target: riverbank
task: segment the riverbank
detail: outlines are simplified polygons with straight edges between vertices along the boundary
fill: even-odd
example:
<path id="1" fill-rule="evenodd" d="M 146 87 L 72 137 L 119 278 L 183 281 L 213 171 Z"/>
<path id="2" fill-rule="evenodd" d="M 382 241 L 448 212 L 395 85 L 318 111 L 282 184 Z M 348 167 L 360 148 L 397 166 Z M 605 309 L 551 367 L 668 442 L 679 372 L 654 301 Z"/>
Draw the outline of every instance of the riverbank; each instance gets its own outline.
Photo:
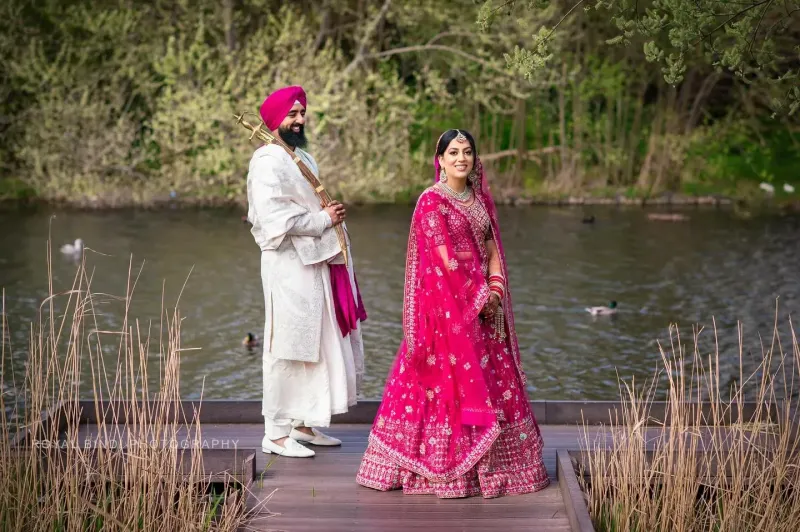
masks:
<path id="1" fill-rule="evenodd" d="M 617 206 L 684 208 L 701 207 L 728 208 L 745 212 L 800 213 L 800 197 L 794 196 L 777 197 L 763 196 L 732 197 L 723 195 L 693 195 L 666 193 L 653 196 L 619 194 L 598 196 L 590 195 L 525 195 L 505 194 L 501 192 L 494 197 L 498 205 L 521 207 L 532 206 L 567 207 Z M 189 197 L 162 195 L 136 195 L 125 193 L 115 195 L 93 196 L 51 200 L 30 195 L 15 197 L 0 197 L 0 210 L 28 209 L 44 207 L 83 210 L 141 209 L 145 210 L 219 208 L 247 209 L 246 197 L 219 197 L 215 196 Z M 378 201 L 354 201 L 349 203 L 356 206 L 379 205 L 415 205 L 419 192 L 407 194 L 404 199 L 392 202 Z"/>

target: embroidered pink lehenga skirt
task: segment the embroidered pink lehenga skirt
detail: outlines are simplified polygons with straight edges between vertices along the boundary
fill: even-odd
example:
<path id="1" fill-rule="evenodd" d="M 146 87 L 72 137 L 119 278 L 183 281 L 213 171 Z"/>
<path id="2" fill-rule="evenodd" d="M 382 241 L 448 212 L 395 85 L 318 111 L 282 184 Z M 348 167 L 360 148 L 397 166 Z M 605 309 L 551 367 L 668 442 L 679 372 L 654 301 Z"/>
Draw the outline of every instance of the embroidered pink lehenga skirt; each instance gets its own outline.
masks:
<path id="1" fill-rule="evenodd" d="M 504 344 L 493 340 L 486 340 L 487 349 L 480 362 L 498 420 L 495 429 L 473 433 L 469 427 L 464 427 L 463 441 L 469 446 L 463 466 L 464 471 L 452 478 L 438 478 L 427 471 L 424 463 L 408 463 L 404 457 L 371 436 L 357 475 L 357 482 L 364 486 L 383 491 L 399 489 L 408 494 L 434 494 L 441 498 L 455 498 L 481 495 L 486 498 L 539 491 L 550 483 L 542 457 L 543 441 L 525 392 L 519 384 L 515 369 Z M 388 380 L 383 402 L 373 427 L 373 433 L 380 433 L 410 448 L 417 447 L 424 457 L 447 453 L 444 436 L 451 429 L 447 419 L 447 412 L 437 406 L 436 400 L 403 379 L 404 365 L 401 361 L 394 367 Z M 417 423 L 399 421 L 410 401 L 425 411 Z"/>

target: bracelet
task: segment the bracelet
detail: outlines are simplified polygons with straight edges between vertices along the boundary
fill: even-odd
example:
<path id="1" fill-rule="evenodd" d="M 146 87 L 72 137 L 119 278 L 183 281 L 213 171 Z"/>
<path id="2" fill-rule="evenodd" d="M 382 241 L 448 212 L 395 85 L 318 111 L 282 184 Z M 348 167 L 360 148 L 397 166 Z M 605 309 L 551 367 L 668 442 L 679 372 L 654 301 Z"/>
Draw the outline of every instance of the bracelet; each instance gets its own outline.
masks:
<path id="1" fill-rule="evenodd" d="M 504 291 L 502 287 L 500 286 L 494 285 L 490 285 L 489 289 L 491 294 L 492 293 L 493 293 L 497 295 L 500 300 L 502 300 L 504 295 Z"/>
<path id="2" fill-rule="evenodd" d="M 489 276 L 488 281 L 489 284 L 496 284 L 501 286 L 505 286 L 505 280 L 503 276 L 494 274 Z"/>

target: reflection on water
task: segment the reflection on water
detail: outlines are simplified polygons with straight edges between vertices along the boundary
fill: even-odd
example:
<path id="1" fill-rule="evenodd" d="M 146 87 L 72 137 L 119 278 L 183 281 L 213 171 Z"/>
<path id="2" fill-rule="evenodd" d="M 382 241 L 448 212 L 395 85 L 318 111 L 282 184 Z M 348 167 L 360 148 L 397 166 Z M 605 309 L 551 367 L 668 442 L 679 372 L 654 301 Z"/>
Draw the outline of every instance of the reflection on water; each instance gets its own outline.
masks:
<path id="1" fill-rule="evenodd" d="M 547 208 L 506 209 L 500 212 L 524 365 L 532 399 L 615 399 L 618 376 L 650 377 L 660 364 L 657 339 L 669 345 L 668 324 L 680 323 L 682 344 L 692 347 L 692 325 L 706 327 L 701 336 L 704 351 L 713 348 L 713 317 L 725 362 L 721 381 L 728 382 L 738 376 L 737 319 L 742 321 L 747 348 L 760 353 L 759 333 L 770 343 L 777 299 L 780 295 L 779 325 L 783 342 L 790 343 L 787 315 L 800 309 L 798 219 L 775 218 L 741 221 L 722 210 L 691 211 L 689 223 L 650 222 L 640 209 L 593 208 L 596 224 L 580 223 L 587 210 Z M 243 348 L 240 342 L 248 331 L 262 334 L 263 300 L 260 283 L 258 250 L 239 212 L 226 210 L 169 211 L 57 212 L 50 230 L 48 212 L 0 212 L 0 284 L 6 289 L 6 309 L 18 359 L 28 343 L 29 323 L 47 292 L 46 240 L 51 229 L 55 249 L 79 237 L 100 254 L 88 253 L 88 265 L 94 272 L 93 291 L 124 295 L 131 256 L 134 275 L 141 269 L 131 309 L 131 316 L 158 324 L 162 297 L 171 308 L 188 277 L 180 302 L 184 347 L 201 347 L 183 355 L 181 380 L 185 398 L 198 397 L 203 385 L 205 398 L 259 399 L 261 382 L 260 351 Z M 402 335 L 401 318 L 405 252 L 411 209 L 406 207 L 351 208 L 349 224 L 363 297 L 370 317 L 364 328 L 367 363 L 364 396 L 378 398 Z M 55 255 L 53 268 L 56 291 L 70 288 L 76 266 Z M 620 303 L 616 319 L 590 317 L 583 307 L 604 304 L 613 299 Z M 112 329 L 122 324 L 117 306 L 99 309 L 103 326 Z"/>

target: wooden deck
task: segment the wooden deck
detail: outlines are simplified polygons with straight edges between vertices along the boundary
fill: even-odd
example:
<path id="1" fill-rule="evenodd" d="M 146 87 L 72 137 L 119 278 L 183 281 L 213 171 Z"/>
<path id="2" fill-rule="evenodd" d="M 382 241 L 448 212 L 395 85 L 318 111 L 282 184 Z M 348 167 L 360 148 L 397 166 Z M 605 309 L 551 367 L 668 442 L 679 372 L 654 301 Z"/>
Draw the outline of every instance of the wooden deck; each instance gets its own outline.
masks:
<path id="1" fill-rule="evenodd" d="M 254 455 L 256 480 L 251 486 L 250 507 L 259 512 L 246 530 L 299 531 L 398 531 L 421 526 L 432 532 L 458 530 L 593 531 L 576 477 L 572 473 L 571 455 L 565 451 L 578 451 L 584 439 L 584 422 L 591 442 L 612 440 L 606 423 L 621 408 L 617 401 L 535 401 L 531 403 L 541 428 L 545 444 L 544 461 L 553 482 L 548 488 L 535 494 L 511 496 L 488 500 L 477 497 L 467 499 L 441 500 L 431 495 L 404 495 L 399 491 L 385 493 L 358 486 L 355 478 L 379 401 L 363 400 L 346 414 L 335 417 L 326 432 L 341 439 L 344 445 L 333 448 L 315 448 L 317 455 L 310 459 L 285 458 L 261 453 L 263 422 L 260 401 L 238 401 L 218 400 L 202 402 L 185 401 L 173 412 L 176 421 L 193 418 L 195 412 L 201 425 L 203 448 L 228 451 L 206 453 L 206 472 L 234 471 L 241 478 L 252 478 Z M 78 403 L 80 440 L 85 441 L 95 435 L 99 414 L 108 425 L 125 429 L 127 406 L 121 403 L 98 406 L 87 400 Z M 654 403 L 644 437 L 653 443 L 661 430 L 660 423 L 668 423 L 666 403 Z M 761 405 L 746 403 L 742 416 L 746 422 Z M 66 427 L 66 416 L 55 415 L 61 434 Z M 178 437 L 190 443 L 193 439 L 185 432 Z M 699 428 L 704 440 L 710 435 L 704 426 Z M 556 470 L 568 472 L 558 480 Z M 708 410 L 710 405 L 700 404 L 700 408 Z M 730 421 L 739 420 L 737 412 Z"/>
<path id="2" fill-rule="evenodd" d="M 367 443 L 369 424 L 334 424 L 326 432 L 343 440 L 342 447 L 326 448 L 315 447 L 316 457 L 308 459 L 286 458 L 260 452 L 263 424 L 231 424 L 202 424 L 202 442 L 210 448 L 256 449 L 256 481 L 253 485 L 251 507 L 259 507 L 259 513 L 251 524 L 251 530 L 303 532 L 308 531 L 405 531 L 423 528 L 432 531 L 456 530 L 475 531 L 483 530 L 567 532 L 571 530 L 564 503 L 556 479 L 556 450 L 561 449 L 578 449 L 582 431 L 577 426 L 541 425 L 545 446 L 544 458 L 552 483 L 544 490 L 530 495 L 516 495 L 487 500 L 477 497 L 465 499 L 441 500 L 431 495 L 403 495 L 400 491 L 380 492 L 356 485 L 355 475 Z M 81 437 L 94 435 L 94 425 L 83 425 Z"/>

